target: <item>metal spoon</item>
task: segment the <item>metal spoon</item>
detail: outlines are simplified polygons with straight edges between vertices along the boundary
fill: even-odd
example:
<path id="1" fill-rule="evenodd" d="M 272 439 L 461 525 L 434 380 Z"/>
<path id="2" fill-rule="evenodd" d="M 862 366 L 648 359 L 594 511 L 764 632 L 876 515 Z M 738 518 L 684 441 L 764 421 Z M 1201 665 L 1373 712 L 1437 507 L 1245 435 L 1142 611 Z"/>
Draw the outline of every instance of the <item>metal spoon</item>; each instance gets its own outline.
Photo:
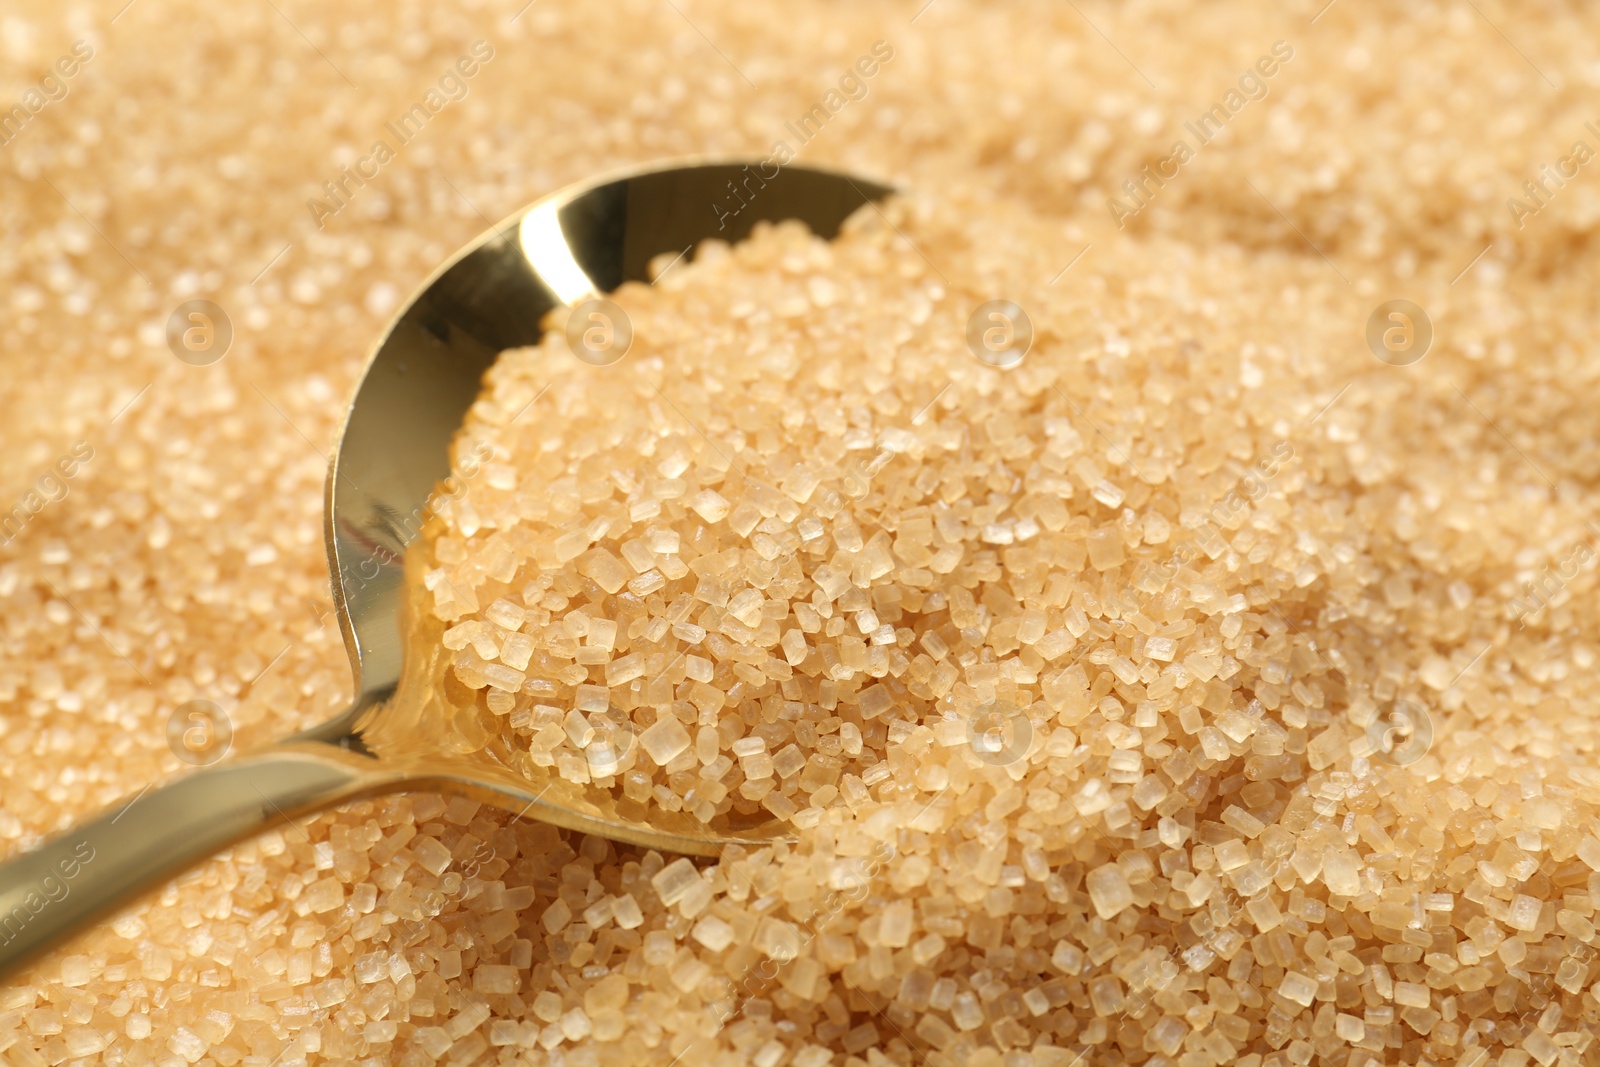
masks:
<path id="1" fill-rule="evenodd" d="M 605 791 L 575 785 L 552 774 L 536 780 L 505 766 L 489 751 L 472 752 L 400 686 L 408 657 L 437 655 L 404 633 L 404 554 L 441 481 L 451 474 L 447 447 L 480 389 L 482 375 L 503 349 L 537 343 L 546 311 L 612 290 L 627 280 L 648 280 L 647 264 L 661 253 L 681 253 L 706 237 L 741 240 L 759 220 L 799 219 L 829 238 L 852 211 L 891 192 L 884 185 L 812 168 L 723 162 L 648 169 L 568 187 L 512 216 L 465 247 L 435 273 L 390 325 L 370 356 L 327 477 L 325 530 L 334 598 L 358 693 L 348 710 L 321 726 L 141 793 L 131 801 L 0 866 L 0 978 L 14 971 L 93 921 L 247 835 L 341 803 L 399 790 L 431 790 L 466 796 L 567 828 L 668 851 L 708 855 L 733 842 L 756 843 L 783 835 L 772 823 L 712 828 L 686 815 L 643 809 Z"/>

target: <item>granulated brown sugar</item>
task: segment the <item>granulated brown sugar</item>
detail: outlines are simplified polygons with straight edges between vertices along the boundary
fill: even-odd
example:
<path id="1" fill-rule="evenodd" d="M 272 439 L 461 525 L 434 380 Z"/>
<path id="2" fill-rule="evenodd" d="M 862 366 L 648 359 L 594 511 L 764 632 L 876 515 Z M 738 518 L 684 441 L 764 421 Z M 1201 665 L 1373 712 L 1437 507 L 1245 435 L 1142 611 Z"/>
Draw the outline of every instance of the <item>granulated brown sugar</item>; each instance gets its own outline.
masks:
<path id="1" fill-rule="evenodd" d="M 653 885 L 669 909 L 689 894 L 683 946 L 663 963 L 732 980 L 734 1016 L 776 983 L 798 1008 L 828 995 L 818 970 L 879 1003 L 906 1051 L 972 1062 L 984 1039 L 1064 1064 L 1086 1045 L 1200 1064 L 1278 1048 L 1289 1062 L 1430 1038 L 1471 1055 L 1474 1020 L 1505 1028 L 1569 994 L 1568 1010 L 1524 1034 L 1541 1051 L 1586 1047 L 1597 787 L 1592 719 L 1566 724 L 1521 710 L 1467 638 L 1491 645 L 1508 609 L 1425 556 L 1471 553 L 1484 591 L 1508 586 L 1516 515 L 1476 523 L 1468 542 L 1435 503 L 1425 521 L 1389 489 L 1401 469 L 1373 465 L 1355 441 L 1401 455 L 1421 444 L 1394 410 L 1440 411 L 1445 398 L 1369 356 L 1307 360 L 1266 339 L 1339 317 L 1325 297 L 1236 322 L 1219 308 L 1221 293 L 1257 294 L 1259 263 L 1209 256 L 1172 311 L 1134 309 L 1169 290 L 1155 259 L 1108 266 L 1086 292 L 1049 294 L 1049 251 L 1016 248 L 1005 290 L 1040 313 L 1034 348 L 1014 370 L 987 368 L 968 351 L 962 319 L 984 290 L 949 288 L 929 264 L 959 258 L 962 211 L 917 201 L 863 213 L 832 246 L 784 226 L 615 294 L 639 338 L 624 364 L 600 369 L 575 360 L 558 328 L 541 348 L 503 356 L 456 447 L 465 458 L 493 454 L 485 488 L 446 510 L 427 581 L 455 652 L 454 679 L 524 759 L 702 818 L 761 807 L 801 828 L 799 853 L 823 852 L 779 882 L 779 917 L 745 906 L 736 862 L 705 876 L 678 860 Z M 1477 752 L 1502 721 L 1557 745 L 1560 769 Z M 1320 288 L 1322 266 L 1274 263 L 1274 284 Z M 852 874 L 830 882 L 842 855 L 879 874 L 854 901 Z M 1487 436 L 1462 447 L 1469 470 L 1501 453 Z M 1408 731 L 1391 726 L 1436 729 L 1436 748 L 1423 755 Z M 1531 488 L 1538 473 L 1520 463 L 1503 477 Z M 1511 978 L 1534 950 L 1546 969 Z M 983 952 L 985 982 L 963 973 Z M 1017 233 L 1030 221 L 992 208 Z M 1406 518 L 1386 530 L 1372 510 Z M 514 419 L 536 395 L 537 419 Z"/>
<path id="2" fill-rule="evenodd" d="M 701 607 L 653 637 L 651 611 L 606 634 L 603 557 L 558 566 L 535 606 L 520 584 L 479 600 L 481 660 L 537 676 L 502 659 L 516 607 L 536 670 L 561 647 L 595 679 L 646 642 L 680 642 L 694 767 L 657 769 L 643 738 L 657 720 L 640 687 L 637 767 L 680 802 L 777 805 L 799 842 L 698 863 L 617 847 L 427 795 L 357 804 L 235 847 L 0 990 L 0 1055 L 12 1062 L 756 1064 L 1463 1064 L 1593 1063 L 1597 875 L 1593 449 L 1586 243 L 1593 219 L 1583 170 L 1517 221 L 1504 204 L 1583 137 L 1594 14 L 1430 7 L 1404 15 L 1353 8 L 969 9 L 805 8 L 773 21 L 755 8 L 629 4 L 583 18 L 576 7 L 214 12 L 143 0 L 118 17 L 47 11 L 0 22 L 0 41 L 27 76 L 89 39 L 95 59 L 7 145 L 8 301 L 0 474 L 29 516 L 0 554 L 5 619 L 0 834 L 14 850 L 182 765 L 165 748 L 167 715 L 194 696 L 225 703 L 242 747 L 327 717 L 348 695 L 319 546 L 322 464 L 361 351 L 399 296 L 489 217 L 619 162 L 703 148 L 760 155 L 880 38 L 896 57 L 799 155 L 903 181 L 912 193 L 828 247 L 783 227 L 729 253 L 699 253 L 616 299 L 635 321 L 637 347 L 615 368 L 578 365 L 555 339 L 494 371 L 494 390 L 556 383 L 472 506 L 493 518 L 532 476 L 552 485 L 528 532 L 656 485 L 667 521 L 602 546 L 627 570 L 698 588 L 695 529 L 784 568 L 811 582 L 763 599 L 747 630 L 777 625 L 758 663 L 719 654 Z M 305 232 L 305 201 L 481 38 L 497 50 L 466 93 L 321 230 Z M 1295 57 L 1125 230 L 1113 230 L 1106 203 L 1281 38 Z M 211 367 L 174 362 L 161 332 L 172 306 L 199 294 L 226 306 L 239 337 Z M 966 345 L 973 309 L 999 297 L 1026 310 L 1037 336 L 1016 368 L 986 367 Z M 1421 362 L 1386 366 L 1362 339 L 1373 308 L 1394 298 L 1422 305 L 1437 333 Z M 533 757 L 540 704 L 560 708 L 567 755 L 577 675 L 492 714 Z M 833 649 L 837 701 L 741 699 Z M 819 486 L 741 532 L 763 472 L 798 464 Z M 796 607 L 817 591 L 821 541 L 844 633 L 810 632 Z M 80 439 L 95 451 L 36 511 L 24 498 Z M 640 397 L 627 420 L 583 417 L 605 395 Z M 595 60 L 594 18 L 630 72 Z M 656 676 L 617 672 L 606 703 Z M 852 501 L 832 517 L 814 510 L 825 487 Z"/>

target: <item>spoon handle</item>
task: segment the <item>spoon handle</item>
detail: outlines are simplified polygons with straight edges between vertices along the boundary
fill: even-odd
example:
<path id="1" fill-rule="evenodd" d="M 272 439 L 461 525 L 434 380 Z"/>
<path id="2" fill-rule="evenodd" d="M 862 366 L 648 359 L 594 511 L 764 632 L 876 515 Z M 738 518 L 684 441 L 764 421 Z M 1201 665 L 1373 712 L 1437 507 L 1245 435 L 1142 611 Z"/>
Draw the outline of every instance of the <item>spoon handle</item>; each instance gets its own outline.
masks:
<path id="1" fill-rule="evenodd" d="M 236 841 L 274 825 L 352 799 L 394 788 L 394 776 L 373 760 L 316 742 L 299 742 L 275 747 L 195 772 L 150 790 L 0 866 L 0 982 L 5 980 L 68 937 Z"/>

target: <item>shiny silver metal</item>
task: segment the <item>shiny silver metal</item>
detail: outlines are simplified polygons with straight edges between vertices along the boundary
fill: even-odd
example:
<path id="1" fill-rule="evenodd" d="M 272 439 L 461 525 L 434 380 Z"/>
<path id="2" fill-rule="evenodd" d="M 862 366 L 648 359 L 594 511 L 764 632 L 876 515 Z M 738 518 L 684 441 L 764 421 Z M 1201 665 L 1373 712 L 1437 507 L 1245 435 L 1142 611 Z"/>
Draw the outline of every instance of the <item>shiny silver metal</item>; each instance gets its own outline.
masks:
<path id="1" fill-rule="evenodd" d="M 338 615 L 355 675 L 357 695 L 348 710 L 327 723 L 255 753 L 207 767 L 156 788 L 0 867 L 0 979 L 85 926 L 244 836 L 342 802 L 406 788 L 465 795 L 567 828 L 670 851 L 711 855 L 727 843 L 768 841 L 779 834 L 771 823 L 706 827 L 687 816 L 642 809 L 554 777 L 532 781 L 451 725 L 452 718 L 411 698 L 402 676 L 440 652 L 425 629 L 406 634 L 404 552 L 430 512 L 430 499 L 450 473 L 448 447 L 499 351 L 538 342 L 545 312 L 647 277 L 649 260 L 663 253 L 680 253 L 706 237 L 740 240 L 761 220 L 799 219 L 829 238 L 852 211 L 891 192 L 882 184 L 795 165 L 771 174 L 754 162 L 705 162 L 648 169 L 569 187 L 519 212 L 466 246 L 426 282 L 377 343 L 352 403 L 327 482 L 325 531 Z"/>

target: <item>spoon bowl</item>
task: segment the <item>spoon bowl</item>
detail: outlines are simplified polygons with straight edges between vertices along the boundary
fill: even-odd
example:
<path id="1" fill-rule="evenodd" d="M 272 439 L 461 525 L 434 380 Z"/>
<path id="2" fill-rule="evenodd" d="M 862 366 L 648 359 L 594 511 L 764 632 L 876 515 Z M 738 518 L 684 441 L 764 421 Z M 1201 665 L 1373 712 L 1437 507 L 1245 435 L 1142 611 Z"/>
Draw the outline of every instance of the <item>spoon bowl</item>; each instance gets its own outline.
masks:
<path id="1" fill-rule="evenodd" d="M 431 790 L 469 797 L 572 830 L 668 851 L 711 856 L 730 843 L 757 844 L 784 836 L 774 822 L 709 826 L 684 813 L 650 811 L 608 791 L 511 768 L 490 750 L 472 751 L 404 682 L 437 648 L 439 628 L 407 617 L 406 550 L 444 496 L 455 496 L 448 447 L 480 390 L 483 375 L 502 350 L 539 343 L 545 313 L 613 290 L 627 280 L 649 281 L 649 263 L 663 253 L 680 256 L 705 237 L 737 242 L 760 221 L 801 220 L 820 236 L 833 237 L 851 212 L 892 192 L 881 184 L 820 169 L 712 161 L 645 169 L 568 187 L 516 213 L 463 248 L 428 279 L 375 345 L 350 406 L 326 484 L 325 530 L 334 602 L 355 678 L 355 697 L 348 709 L 318 727 L 139 793 L 130 801 L 0 866 L 0 980 L 77 931 L 245 836 L 340 803 L 401 790 Z"/>

